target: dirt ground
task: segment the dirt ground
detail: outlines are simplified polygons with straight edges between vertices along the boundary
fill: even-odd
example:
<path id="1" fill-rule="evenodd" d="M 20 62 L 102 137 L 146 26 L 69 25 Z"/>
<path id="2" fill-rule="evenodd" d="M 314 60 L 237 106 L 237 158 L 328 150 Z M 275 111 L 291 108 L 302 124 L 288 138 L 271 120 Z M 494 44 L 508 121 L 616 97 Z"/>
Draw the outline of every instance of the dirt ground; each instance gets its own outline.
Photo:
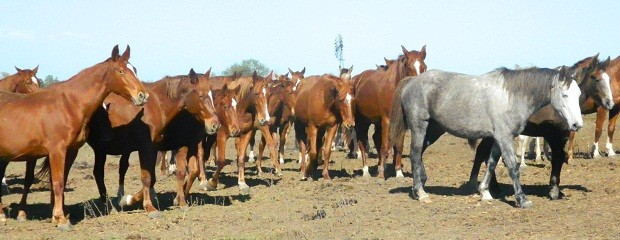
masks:
<path id="1" fill-rule="evenodd" d="M 29 196 L 28 222 L 15 221 L 17 203 L 20 199 L 25 163 L 11 163 L 7 172 L 11 192 L 2 199 L 9 207 L 11 218 L 4 224 L 0 224 L 0 239 L 98 239 L 169 239 L 173 238 L 226 239 L 411 239 L 415 238 L 468 239 L 494 239 L 498 238 L 529 239 L 585 238 L 620 239 L 620 174 L 620 160 L 612 158 L 588 159 L 588 150 L 593 138 L 594 115 L 586 116 L 586 126 L 576 135 L 576 160 L 563 167 L 561 189 L 566 195 L 565 199 L 554 201 L 547 199 L 550 163 L 537 164 L 528 159 L 529 166 L 520 172 L 524 192 L 535 205 L 530 209 L 515 208 L 511 181 L 503 165 L 499 164 L 497 171 L 502 190 L 510 195 L 501 201 L 481 202 L 478 195 L 460 187 L 467 181 L 474 153 L 464 140 L 446 135 L 428 149 L 424 157 L 428 178 L 426 189 L 434 202 L 424 204 L 411 198 L 410 162 L 404 158 L 406 179 L 389 178 L 385 181 L 361 177 L 361 160 L 346 159 L 344 152 L 335 152 L 332 156 L 334 163 L 330 166 L 331 182 L 317 181 L 299 181 L 297 154 L 292 148 L 293 134 L 289 134 L 283 178 L 278 178 L 268 173 L 261 179 L 256 177 L 254 164 L 247 164 L 246 177 L 252 193 L 249 197 L 239 195 L 234 164 L 230 161 L 236 156 L 230 140 L 227 155 L 229 162 L 217 191 L 209 192 L 199 191 L 196 184 L 191 198 L 192 206 L 183 209 L 172 206 L 176 181 L 175 177 L 158 175 L 156 186 L 158 205 L 163 212 L 163 219 L 149 219 L 139 205 L 131 209 L 107 209 L 99 202 L 95 182 L 92 178 L 93 152 L 87 145 L 83 148 L 70 174 L 66 198 L 66 211 L 75 225 L 73 232 L 59 232 L 50 221 L 49 189 L 36 188 Z M 140 187 L 137 154 L 133 153 L 126 183 L 126 193 L 133 193 Z M 106 165 L 106 184 L 110 193 L 115 193 L 117 188 L 118 157 L 110 156 Z M 271 163 L 265 159 L 265 170 L 271 171 Z M 370 164 L 375 165 L 378 159 L 372 158 Z M 208 175 L 212 173 L 214 167 L 208 167 Z M 377 169 L 371 167 L 371 175 Z M 616 140 L 616 150 L 620 146 Z"/>

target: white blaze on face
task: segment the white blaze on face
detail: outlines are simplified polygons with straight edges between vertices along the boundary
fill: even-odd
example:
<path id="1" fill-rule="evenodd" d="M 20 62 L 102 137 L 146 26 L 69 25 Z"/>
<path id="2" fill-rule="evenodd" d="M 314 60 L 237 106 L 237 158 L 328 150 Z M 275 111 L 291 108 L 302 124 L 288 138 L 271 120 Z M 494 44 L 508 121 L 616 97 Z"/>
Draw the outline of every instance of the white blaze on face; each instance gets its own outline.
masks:
<path id="1" fill-rule="evenodd" d="M 421 63 L 417 60 L 416 60 L 413 65 L 414 65 L 415 69 L 416 69 L 417 75 L 420 75 L 420 67 Z"/>
<path id="2" fill-rule="evenodd" d="M 349 106 L 351 105 L 352 97 L 349 93 L 347 93 L 345 98 L 346 102 Z"/>
<path id="3" fill-rule="evenodd" d="M 107 106 L 105 102 L 103 103 L 102 104 L 103 108 L 106 110 L 107 110 Z"/>
<path id="4" fill-rule="evenodd" d="M 270 118 L 268 110 L 268 103 L 266 97 L 266 89 L 267 88 L 263 87 L 262 92 L 265 96 L 266 101 L 265 102 L 265 107 L 264 112 L 265 110 L 265 116 L 267 121 L 270 121 Z"/>
<path id="5" fill-rule="evenodd" d="M 208 95 L 211 101 L 212 106 L 214 107 L 214 103 L 212 91 L 210 90 L 209 89 Z"/>
<path id="6" fill-rule="evenodd" d="M 610 85 L 610 77 L 605 71 L 602 75 L 602 77 L 606 85 L 607 93 L 611 99 L 612 98 L 613 98 Z"/>
<path id="7" fill-rule="evenodd" d="M 36 77 L 32 76 L 34 77 L 31 77 L 31 81 L 35 84 L 38 85 L 38 81 Z"/>
<path id="8" fill-rule="evenodd" d="M 137 75 L 134 71 L 134 67 L 129 63 L 127 63 L 127 67 L 130 71 L 132 73 L 137 76 Z"/>
<path id="9" fill-rule="evenodd" d="M 232 103 L 231 104 L 234 110 L 238 109 L 236 108 L 237 106 L 237 102 L 233 97 L 232 99 Z"/>
<path id="10" fill-rule="evenodd" d="M 299 78 L 298 78 L 296 82 L 294 88 L 293 86 L 293 91 L 296 91 L 297 87 L 301 81 Z"/>

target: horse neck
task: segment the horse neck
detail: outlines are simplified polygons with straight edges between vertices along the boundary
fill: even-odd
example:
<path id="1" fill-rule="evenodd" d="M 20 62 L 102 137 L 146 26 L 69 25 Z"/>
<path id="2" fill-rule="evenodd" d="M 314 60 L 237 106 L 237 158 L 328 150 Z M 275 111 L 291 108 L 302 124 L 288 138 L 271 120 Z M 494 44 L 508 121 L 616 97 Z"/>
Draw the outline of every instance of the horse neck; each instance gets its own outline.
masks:
<path id="1" fill-rule="evenodd" d="M 184 100 L 184 96 L 179 95 L 178 89 L 176 89 L 177 93 L 175 94 L 171 92 L 170 85 L 173 84 L 179 84 L 172 78 L 166 78 L 168 79 L 161 80 L 154 83 L 144 84 L 147 89 L 159 99 L 159 109 L 162 116 L 163 124 L 165 126 L 180 113 L 183 108 Z"/>
<path id="2" fill-rule="evenodd" d="M 252 92 L 248 90 L 248 91 L 242 94 L 241 93 L 236 96 L 237 106 L 237 112 L 241 113 L 250 112 L 254 109 L 254 98 Z"/>
<path id="3" fill-rule="evenodd" d="M 100 106 L 111 91 L 106 85 L 104 80 L 107 70 L 107 66 L 104 62 L 83 70 L 65 82 L 54 85 L 49 91 L 56 91 L 63 95 L 71 105 L 72 111 L 84 113 L 84 119 L 88 120 L 92 116 L 96 109 Z"/>
<path id="4" fill-rule="evenodd" d="M 399 63 L 394 64 L 395 66 L 388 68 L 385 72 L 386 75 L 388 75 L 388 82 L 392 83 L 395 88 L 399 81 L 410 74 L 407 74 L 405 70 L 406 70 L 402 63 L 398 62 Z"/>
<path id="5" fill-rule="evenodd" d="M 15 91 L 15 86 L 14 82 L 17 77 L 15 76 L 18 76 L 14 74 L 6 77 L 2 79 L 0 79 L 0 91 L 4 91 L 13 92 Z"/>

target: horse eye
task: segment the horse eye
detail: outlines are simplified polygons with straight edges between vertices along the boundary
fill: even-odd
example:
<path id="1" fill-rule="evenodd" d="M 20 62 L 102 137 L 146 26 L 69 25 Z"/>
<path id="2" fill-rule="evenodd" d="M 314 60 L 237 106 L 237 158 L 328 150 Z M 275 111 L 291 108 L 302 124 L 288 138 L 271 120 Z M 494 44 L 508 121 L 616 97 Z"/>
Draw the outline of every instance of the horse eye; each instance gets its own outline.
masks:
<path id="1" fill-rule="evenodd" d="M 562 95 L 563 98 L 567 98 L 569 96 L 565 94 Z"/>

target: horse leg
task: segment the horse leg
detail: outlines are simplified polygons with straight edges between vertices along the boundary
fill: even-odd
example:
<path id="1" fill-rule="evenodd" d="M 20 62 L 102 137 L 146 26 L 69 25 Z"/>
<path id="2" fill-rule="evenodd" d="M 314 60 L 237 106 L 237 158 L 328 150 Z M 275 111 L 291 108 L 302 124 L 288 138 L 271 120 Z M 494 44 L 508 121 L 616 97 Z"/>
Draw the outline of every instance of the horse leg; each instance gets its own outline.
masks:
<path id="1" fill-rule="evenodd" d="M 594 142 L 591 149 L 592 153 L 591 154 L 592 158 L 599 158 L 600 154 L 598 144 L 599 141 L 602 133 L 603 124 L 605 120 L 605 117 L 608 111 L 601 107 L 598 107 L 597 110 L 596 124 L 595 131 Z"/>
<path id="2" fill-rule="evenodd" d="M 4 210 L 5 207 L 2 202 L 2 197 L 4 194 L 4 193 L 0 188 L 0 223 L 2 223 L 6 222 L 6 216 Z M 6 169 L 9 163 L 9 161 L 3 160 L 4 161 L 0 161 L 0 178 L 4 179 L 5 177 L 5 175 Z M 7 185 L 7 189 L 8 191 L 8 187 Z"/>
<path id="3" fill-rule="evenodd" d="M 468 188 L 472 189 L 476 189 L 480 168 L 483 162 L 487 161 L 491 153 L 495 141 L 491 138 L 484 138 L 478 145 L 475 153 L 475 157 L 473 161 L 472 168 L 469 180 L 467 184 Z"/>
<path id="4" fill-rule="evenodd" d="M 552 157 L 551 162 L 552 166 L 551 170 L 551 174 L 549 182 L 550 191 L 549 194 L 550 199 L 555 200 L 562 198 L 564 195 L 560 190 L 559 186 L 560 182 L 560 176 L 562 167 L 564 163 L 567 158 L 566 153 L 564 149 L 566 142 L 566 136 L 568 133 L 563 134 L 558 134 L 558 136 L 546 137 L 546 139 L 550 146 L 552 151 Z"/>
<path id="5" fill-rule="evenodd" d="M 351 128 L 347 130 L 347 132 L 349 137 L 348 138 L 347 144 L 348 150 L 347 158 L 352 159 L 357 159 L 359 156 L 358 151 L 359 153 L 359 148 L 356 133 L 355 128 Z"/>
<path id="6" fill-rule="evenodd" d="M 513 186 L 515 194 L 516 202 L 517 206 L 524 208 L 528 208 L 532 206 L 532 202 L 528 200 L 522 190 L 522 187 L 520 181 L 520 173 L 516 163 L 512 140 L 514 138 L 509 135 L 499 135 L 495 137 L 495 139 L 498 145 L 501 150 L 504 164 L 507 168 L 510 176 L 513 181 Z"/>
<path id="7" fill-rule="evenodd" d="M 378 162 L 379 168 L 379 172 L 377 177 L 381 179 L 385 179 L 385 166 L 389 153 L 390 146 L 389 139 L 389 118 L 382 118 L 381 123 L 381 128 L 379 141 L 378 143 L 375 139 L 375 144 L 379 144 L 380 148 L 379 153 L 379 164 Z"/>
<path id="8" fill-rule="evenodd" d="M 370 177 L 368 164 L 367 161 L 368 156 L 367 152 L 369 148 L 368 139 L 368 132 L 370 123 L 364 119 L 360 117 L 356 117 L 355 121 L 356 121 L 355 129 L 360 153 L 357 156 L 361 155 L 363 165 L 362 172 L 364 177 Z"/>
<path id="9" fill-rule="evenodd" d="M 274 139 L 269 128 L 269 126 L 260 126 L 259 128 L 265 140 L 270 152 L 270 157 L 272 161 L 273 165 L 275 169 L 275 173 L 278 177 L 282 176 L 282 172 L 280 164 L 278 157 L 278 153 L 276 147 L 277 147 Z"/>
<path id="10" fill-rule="evenodd" d="M 265 148 L 266 144 L 266 140 L 264 136 L 261 135 L 261 140 L 259 143 L 258 151 L 258 155 L 256 160 L 257 172 L 258 176 L 261 177 L 263 172 L 262 171 L 262 158 Z"/>
<path id="11" fill-rule="evenodd" d="M 519 147 L 520 158 L 521 160 L 520 164 L 520 168 L 526 168 L 527 166 L 525 162 L 525 157 L 526 151 L 528 148 L 530 140 L 531 142 L 531 137 L 523 135 L 519 135 L 518 137 Z"/>
<path id="12" fill-rule="evenodd" d="M 143 207 L 146 211 L 149 218 L 159 218 L 162 214 L 153 206 L 151 198 L 152 193 L 154 198 L 156 195 L 154 189 L 154 185 L 156 181 L 155 172 L 155 163 L 156 159 L 157 151 L 152 144 L 146 143 L 142 151 L 138 151 L 139 155 L 141 177 L 141 181 L 143 186 L 142 192 L 143 198 L 142 197 Z M 181 169 L 179 171 L 183 171 L 186 169 Z M 136 197 L 140 196 L 139 192 Z"/>
<path id="13" fill-rule="evenodd" d="M 306 131 L 308 139 L 308 145 L 309 150 L 308 151 L 309 159 L 307 159 L 308 162 L 307 167 L 305 172 L 305 176 L 313 177 L 312 176 L 312 174 L 314 170 L 316 170 L 318 162 L 317 145 L 317 138 L 320 138 L 317 135 L 318 130 L 314 125 L 310 124 L 306 127 Z"/>
<path id="14" fill-rule="evenodd" d="M 104 174 L 104 169 L 106 161 L 106 153 L 102 151 L 94 149 L 95 161 L 93 171 L 93 173 L 100 197 L 102 201 L 107 202 L 107 192 L 104 180 L 105 172 Z M 119 197 L 119 198 L 123 195 L 120 195 Z"/>
<path id="15" fill-rule="evenodd" d="M 237 140 L 237 154 L 238 176 L 238 183 L 241 194 L 245 195 L 249 195 L 249 187 L 245 181 L 245 168 L 246 150 L 250 140 L 254 134 L 253 135 L 254 131 L 249 131 L 249 132 L 240 136 Z"/>
<path id="16" fill-rule="evenodd" d="M 188 149 L 189 151 L 188 166 L 187 164 L 188 169 L 188 173 L 186 182 L 185 183 L 185 190 L 184 194 L 189 198 L 190 191 L 193 184 L 193 183 L 198 176 L 200 171 L 199 168 L 201 165 L 199 159 L 201 158 L 200 154 L 197 154 L 201 151 L 202 147 L 203 146 L 198 146 L 198 148 L 192 148 Z"/>
<path id="17" fill-rule="evenodd" d="M 575 131 L 570 131 L 568 142 L 567 151 L 568 149 L 568 159 L 567 161 L 569 162 L 573 160 L 574 150 L 574 145 Z M 546 149 L 545 152 L 546 154 Z"/>
<path id="18" fill-rule="evenodd" d="M 167 175 L 168 162 L 165 156 L 167 151 L 159 151 L 158 153 L 157 160 L 160 164 L 160 174 L 163 176 Z"/>
<path id="19" fill-rule="evenodd" d="M 250 151 L 249 155 L 248 162 L 252 163 L 253 162 L 256 160 L 260 160 L 261 159 L 256 159 L 253 149 L 254 149 L 255 141 L 255 131 L 253 130 L 250 131 L 254 133 L 253 135 L 252 135 L 250 140 L 249 141 L 249 145 Z"/>
<path id="20" fill-rule="evenodd" d="M 498 161 L 502 153 L 499 146 L 493 138 L 485 138 L 478 146 L 478 150 L 476 153 L 476 157 L 470 178 L 470 184 L 471 182 L 475 171 L 476 179 L 481 164 L 484 159 L 484 154 L 486 154 L 487 160 L 487 170 L 483 176 L 479 186 L 478 185 L 478 190 L 481 196 L 481 200 L 492 200 L 493 198 L 492 194 L 489 191 L 489 187 L 492 186 L 492 182 L 496 182 L 495 174 L 495 170 Z"/>
<path id="21" fill-rule="evenodd" d="M 429 122 L 424 120 L 417 120 L 409 119 L 409 124 L 411 132 L 410 157 L 412 168 L 412 175 L 413 180 L 412 193 L 413 197 L 423 202 L 430 202 L 429 195 L 425 192 L 423 188 L 425 180 L 426 179 L 422 179 L 426 176 L 422 160 L 422 156 L 424 149 L 425 142 L 427 129 Z"/>
<path id="22" fill-rule="evenodd" d="M 616 123 L 617 123 L 620 110 L 620 107 L 617 107 L 610 110 L 609 111 L 608 131 L 608 135 L 606 143 L 606 148 L 608 156 L 609 157 L 614 157 L 616 154 L 613 148 L 613 136 L 615 131 Z"/>
<path id="23" fill-rule="evenodd" d="M 329 171 L 328 171 L 331 152 L 332 151 L 330 147 L 333 140 L 334 136 L 338 130 L 340 125 L 336 124 L 336 125 L 328 127 L 326 131 L 325 140 L 323 144 L 322 150 L 323 154 L 322 153 L 323 163 L 323 168 L 322 175 L 324 180 L 330 180 Z"/>
<path id="24" fill-rule="evenodd" d="M 26 172 L 24 184 L 24 188 L 19 206 L 18 214 L 17 219 L 19 221 L 25 221 L 27 220 L 27 216 L 25 211 L 27 207 L 27 197 L 34 179 L 34 173 L 36 165 L 36 161 L 37 159 L 26 160 Z"/>
<path id="25" fill-rule="evenodd" d="M 535 137 L 535 162 L 540 163 L 542 161 L 541 150 L 541 137 Z"/>
<path id="26" fill-rule="evenodd" d="M 186 171 L 188 159 L 187 160 L 188 146 L 184 146 L 179 148 L 176 155 L 177 165 L 176 177 L 177 181 L 177 195 L 174 200 L 172 204 L 179 206 L 186 206 L 187 204 L 185 197 L 185 193 Z"/>
<path id="27" fill-rule="evenodd" d="M 214 151 L 212 153 L 211 149 L 214 149 L 216 140 L 216 136 L 207 136 L 205 139 L 201 140 L 201 146 L 203 150 L 204 155 L 203 159 L 210 159 L 211 156 L 216 157 L 213 155 L 216 155 Z M 200 162 L 199 165 L 199 172 L 200 172 L 199 176 L 200 182 L 199 189 L 207 191 L 208 189 L 209 191 L 209 184 L 206 177 L 206 172 L 204 164 L 204 162 Z"/>
<path id="28" fill-rule="evenodd" d="M 164 175 L 170 175 L 174 174 L 177 169 L 176 161 L 176 157 L 178 149 L 175 149 L 171 150 L 170 160 L 170 164 L 168 168 L 168 173 Z"/>
<path id="29" fill-rule="evenodd" d="M 51 151 L 49 155 L 50 161 L 50 174 L 52 189 L 52 198 L 53 204 L 52 219 L 52 223 L 55 223 L 59 229 L 64 230 L 71 230 L 72 227 L 70 221 L 66 217 L 63 210 L 64 204 L 64 192 L 66 179 L 64 178 L 66 165 L 66 158 L 67 153 L 64 147 L 59 146 L 50 149 L 56 149 L 56 151 Z"/>
<path id="30" fill-rule="evenodd" d="M 124 182 L 125 176 L 129 167 L 129 161 L 130 153 L 126 153 L 128 154 L 122 154 L 119 161 L 119 175 L 118 182 L 117 199 L 119 199 L 119 206 L 124 207 L 124 206 L 128 206 L 133 204 L 132 198 L 134 197 L 130 195 L 126 196 L 125 195 L 124 186 Z M 104 188 L 105 190 L 105 184 L 104 186 L 103 184 Z"/>
<path id="31" fill-rule="evenodd" d="M 222 170 L 226 163 L 225 154 L 226 145 L 226 141 L 228 137 L 226 133 L 222 130 L 221 130 L 217 132 L 216 141 L 216 146 L 217 148 L 216 153 L 216 157 L 217 167 L 215 172 L 214 172 L 212 177 L 208 182 L 207 186 L 206 186 L 209 191 L 212 191 L 217 190 L 217 185 L 219 180 L 219 176 Z"/>
<path id="32" fill-rule="evenodd" d="M 289 124 L 285 123 L 280 127 L 279 134 L 279 141 L 278 150 L 279 160 L 280 164 L 284 164 L 284 150 L 286 140 L 286 136 L 289 126 Z"/>

